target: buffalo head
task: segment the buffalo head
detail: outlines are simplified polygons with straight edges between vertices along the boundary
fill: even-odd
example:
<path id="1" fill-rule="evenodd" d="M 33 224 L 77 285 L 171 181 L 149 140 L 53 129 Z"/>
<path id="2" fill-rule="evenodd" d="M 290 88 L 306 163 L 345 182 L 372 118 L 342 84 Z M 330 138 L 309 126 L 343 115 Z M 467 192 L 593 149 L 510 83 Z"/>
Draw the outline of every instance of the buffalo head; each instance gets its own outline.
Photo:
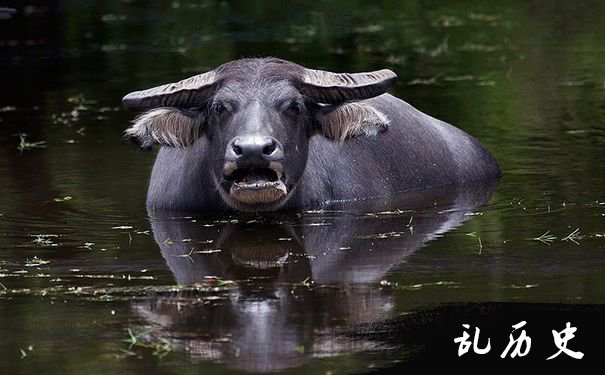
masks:
<path id="1" fill-rule="evenodd" d="M 309 138 L 317 133 L 338 142 L 359 136 L 372 136 L 387 129 L 388 121 L 386 116 L 362 100 L 384 94 L 393 84 L 397 76 L 390 69 L 364 73 L 336 73 L 310 69 L 281 59 L 266 58 L 231 61 L 213 70 L 181 81 L 130 93 L 122 99 L 128 109 L 145 111 L 125 133 L 146 149 L 156 144 L 186 150 L 202 137 L 207 137 L 212 160 L 208 160 L 213 182 L 227 205 L 240 210 L 269 210 L 278 208 L 285 203 L 295 189 L 306 165 Z"/>

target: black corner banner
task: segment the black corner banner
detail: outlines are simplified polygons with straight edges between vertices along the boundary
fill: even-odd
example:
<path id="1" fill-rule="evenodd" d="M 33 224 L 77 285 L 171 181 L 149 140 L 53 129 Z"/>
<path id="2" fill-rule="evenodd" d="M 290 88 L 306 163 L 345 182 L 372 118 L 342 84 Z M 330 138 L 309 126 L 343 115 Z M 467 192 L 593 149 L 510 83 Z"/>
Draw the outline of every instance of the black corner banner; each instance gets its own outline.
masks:
<path id="1" fill-rule="evenodd" d="M 454 369 L 474 369 L 478 367 L 494 369 L 582 369 L 589 365 L 600 364 L 605 358 L 605 305 L 577 304 L 499 303 L 470 303 L 446 304 L 410 313 L 394 319 L 361 327 L 348 335 L 354 338 L 374 341 L 385 347 L 385 357 L 398 359 L 393 364 L 373 369 L 370 373 L 400 373 L 411 369 L 442 368 L 447 371 Z"/>

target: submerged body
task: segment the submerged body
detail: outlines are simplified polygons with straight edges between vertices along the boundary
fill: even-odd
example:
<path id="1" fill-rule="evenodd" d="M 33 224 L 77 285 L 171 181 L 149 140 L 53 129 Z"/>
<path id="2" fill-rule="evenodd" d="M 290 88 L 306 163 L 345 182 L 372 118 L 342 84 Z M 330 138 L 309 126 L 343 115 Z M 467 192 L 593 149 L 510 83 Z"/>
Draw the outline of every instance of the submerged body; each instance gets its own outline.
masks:
<path id="1" fill-rule="evenodd" d="M 462 130 L 423 113 L 394 96 L 380 92 L 365 95 L 370 97 L 358 99 L 338 98 L 332 101 L 324 95 L 309 101 L 309 95 L 295 84 L 296 91 L 290 94 L 305 107 L 292 112 L 276 113 L 271 103 L 281 100 L 263 101 L 271 93 L 263 92 L 262 85 L 247 85 L 247 81 L 236 80 L 231 85 L 227 79 L 221 85 L 242 95 L 237 105 L 230 100 L 228 115 L 219 115 L 216 122 L 206 121 L 213 130 L 191 140 L 184 148 L 164 143 L 157 156 L 150 180 L 147 203 L 150 208 L 209 210 L 231 209 L 254 211 L 316 206 L 332 201 L 365 199 L 388 196 L 400 192 L 473 181 L 498 178 L 501 173 L 496 161 L 486 149 Z M 254 59 L 256 79 L 263 79 L 263 67 L 269 59 Z M 220 88 L 210 100 L 222 98 Z M 144 141 L 143 131 L 131 134 Z M 286 85 L 279 92 L 289 92 L 293 89 Z M 344 108 L 339 118 L 329 118 Z M 186 113 L 188 121 L 198 115 Z"/>

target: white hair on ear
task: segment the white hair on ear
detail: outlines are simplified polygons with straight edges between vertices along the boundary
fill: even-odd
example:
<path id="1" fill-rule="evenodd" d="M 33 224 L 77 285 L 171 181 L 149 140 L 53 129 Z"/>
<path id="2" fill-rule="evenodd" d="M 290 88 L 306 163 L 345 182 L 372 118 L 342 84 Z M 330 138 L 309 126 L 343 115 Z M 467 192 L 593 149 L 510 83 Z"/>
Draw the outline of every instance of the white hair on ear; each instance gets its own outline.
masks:
<path id="1" fill-rule="evenodd" d="M 202 136 L 202 116 L 193 116 L 185 113 L 181 110 L 174 108 L 157 108 L 144 113 L 139 116 L 133 121 L 133 125 L 125 131 L 126 136 L 134 139 L 143 147 L 150 147 L 154 144 L 178 148 L 184 148 L 191 145 Z"/>
<path id="2" fill-rule="evenodd" d="M 368 136 L 374 136 L 387 130 L 390 121 L 386 115 L 370 105 L 364 103 L 356 102 L 342 104 L 333 109 L 325 112 L 321 111 L 317 116 L 317 120 L 321 126 L 321 130 L 324 136 L 341 142 L 349 138 L 363 135 Z"/>

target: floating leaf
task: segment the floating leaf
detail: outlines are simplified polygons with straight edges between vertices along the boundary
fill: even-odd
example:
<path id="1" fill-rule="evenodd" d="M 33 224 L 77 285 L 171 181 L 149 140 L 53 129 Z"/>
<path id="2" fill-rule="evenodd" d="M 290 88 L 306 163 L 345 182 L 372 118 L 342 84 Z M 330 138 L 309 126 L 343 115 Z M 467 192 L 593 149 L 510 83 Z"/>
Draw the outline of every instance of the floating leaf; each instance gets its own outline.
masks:
<path id="1" fill-rule="evenodd" d="M 62 202 L 71 200 L 73 198 L 70 196 L 66 196 L 64 197 L 54 198 L 53 201 L 56 202 Z"/>

